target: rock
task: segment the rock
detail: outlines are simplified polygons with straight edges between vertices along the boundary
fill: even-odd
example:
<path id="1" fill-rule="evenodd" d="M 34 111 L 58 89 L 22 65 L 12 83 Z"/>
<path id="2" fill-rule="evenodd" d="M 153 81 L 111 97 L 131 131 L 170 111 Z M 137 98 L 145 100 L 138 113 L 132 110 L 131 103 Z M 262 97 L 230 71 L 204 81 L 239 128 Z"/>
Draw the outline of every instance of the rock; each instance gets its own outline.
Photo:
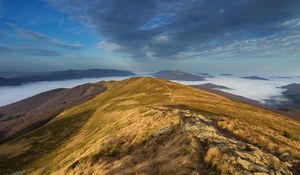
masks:
<path id="1" fill-rule="evenodd" d="M 293 165 L 287 162 L 283 163 L 288 167 L 291 168 Z"/>
<path id="2" fill-rule="evenodd" d="M 280 161 L 277 157 L 251 144 L 236 139 L 232 137 L 229 137 L 225 134 L 224 134 L 210 122 L 206 120 L 207 116 L 199 114 L 196 115 L 191 113 L 188 117 L 183 116 L 185 120 L 182 124 L 182 128 L 183 132 L 188 132 L 199 139 L 203 144 L 206 149 L 211 146 L 215 146 L 219 151 L 220 156 L 216 157 L 215 161 L 222 162 L 226 162 L 228 166 L 235 167 L 230 174 L 257 175 L 293 175 L 290 171 L 294 162 L 292 163 Z M 224 167 L 216 165 L 216 168 L 224 168 Z M 212 164 L 215 162 L 208 162 Z"/>
<path id="3" fill-rule="evenodd" d="M 253 164 L 255 165 L 253 165 L 253 170 L 256 171 L 267 173 L 268 173 L 268 169 L 262 166 L 258 165 Z"/>
<path id="4" fill-rule="evenodd" d="M 257 172 L 253 173 L 253 175 L 270 175 L 268 173 L 262 172 Z"/>
<path id="5" fill-rule="evenodd" d="M 290 154 L 286 152 L 281 155 L 283 158 L 290 157 Z"/>
<path id="6" fill-rule="evenodd" d="M 250 171 L 252 167 L 251 163 L 250 163 L 247 161 L 240 158 L 238 158 L 237 161 L 237 163 L 241 165 L 244 169 Z"/>

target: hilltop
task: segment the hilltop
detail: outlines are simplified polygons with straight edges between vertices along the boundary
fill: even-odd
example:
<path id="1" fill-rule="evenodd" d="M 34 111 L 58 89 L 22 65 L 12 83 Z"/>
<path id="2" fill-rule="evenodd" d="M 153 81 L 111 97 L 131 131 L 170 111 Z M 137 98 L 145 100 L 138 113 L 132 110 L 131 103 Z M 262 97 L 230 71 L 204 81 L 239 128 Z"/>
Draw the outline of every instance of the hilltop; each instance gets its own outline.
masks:
<path id="1" fill-rule="evenodd" d="M 271 174 L 299 174 L 300 142 L 300 122 L 265 109 L 237 102 L 207 91 L 155 78 L 131 78 L 117 82 L 103 82 L 104 92 L 81 104 L 64 110 L 48 123 L 37 129 L 0 145 L 0 174 L 10 173 L 41 174 L 254 174 L 258 175 Z"/>

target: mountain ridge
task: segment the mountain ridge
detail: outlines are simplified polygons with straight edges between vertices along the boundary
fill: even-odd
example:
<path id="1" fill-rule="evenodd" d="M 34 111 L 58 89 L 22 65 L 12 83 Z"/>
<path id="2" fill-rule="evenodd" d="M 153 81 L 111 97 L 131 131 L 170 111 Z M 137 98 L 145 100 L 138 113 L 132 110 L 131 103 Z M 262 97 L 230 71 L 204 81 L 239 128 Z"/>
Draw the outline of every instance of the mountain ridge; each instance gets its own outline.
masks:
<path id="1" fill-rule="evenodd" d="M 75 79 L 90 78 L 110 77 L 115 76 L 131 76 L 135 75 L 135 74 L 129 71 L 116 70 L 112 69 L 88 69 L 86 70 L 71 70 L 59 71 L 44 73 L 39 73 L 32 75 L 23 76 L 11 78 L 1 78 L 0 76 L 0 86 L 16 86 L 21 85 L 24 83 L 28 83 L 42 81 L 58 81 Z"/>
<path id="2" fill-rule="evenodd" d="M 89 101 L 65 110 L 48 123 L 39 129 L 0 145 L 0 173 L 7 173 L 20 172 L 34 174 L 186 174 L 256 174 L 263 173 L 296 174 L 300 155 L 299 144 L 300 122 L 271 111 L 233 101 L 219 95 L 202 90 L 164 80 L 153 78 L 131 78 L 111 84 L 107 90 Z"/>
<path id="3" fill-rule="evenodd" d="M 48 122 L 65 109 L 78 105 L 93 98 L 97 95 L 104 92 L 107 88 L 102 81 L 99 83 L 89 84 L 85 84 L 74 87 L 69 89 L 63 88 L 56 89 L 45 92 L 39 94 L 20 101 L 6 106 L 0 107 L 0 144 L 19 135 L 23 134 L 40 127 Z"/>
<path id="4" fill-rule="evenodd" d="M 161 70 L 163 71 L 159 71 L 153 74 L 153 76 L 159 78 L 169 80 L 175 80 L 192 81 L 202 81 L 206 79 L 208 75 L 200 75 L 192 74 L 178 70 Z"/>

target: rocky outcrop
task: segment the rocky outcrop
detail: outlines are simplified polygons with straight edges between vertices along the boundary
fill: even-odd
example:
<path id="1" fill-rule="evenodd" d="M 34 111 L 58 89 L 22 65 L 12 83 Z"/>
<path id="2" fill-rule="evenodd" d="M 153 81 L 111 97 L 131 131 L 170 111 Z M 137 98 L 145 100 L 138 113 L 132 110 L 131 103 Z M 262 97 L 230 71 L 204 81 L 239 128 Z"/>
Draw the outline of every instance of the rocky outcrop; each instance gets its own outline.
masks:
<path id="1" fill-rule="evenodd" d="M 291 162 L 286 162 L 282 161 L 276 156 L 240 139 L 236 136 L 218 129 L 218 128 L 208 116 L 207 116 L 189 111 L 181 111 L 182 126 L 184 131 L 189 133 L 196 137 L 206 150 L 205 162 L 211 166 L 217 168 L 221 174 L 242 174 L 246 175 L 250 174 L 261 175 L 292 175 L 292 166 Z"/>

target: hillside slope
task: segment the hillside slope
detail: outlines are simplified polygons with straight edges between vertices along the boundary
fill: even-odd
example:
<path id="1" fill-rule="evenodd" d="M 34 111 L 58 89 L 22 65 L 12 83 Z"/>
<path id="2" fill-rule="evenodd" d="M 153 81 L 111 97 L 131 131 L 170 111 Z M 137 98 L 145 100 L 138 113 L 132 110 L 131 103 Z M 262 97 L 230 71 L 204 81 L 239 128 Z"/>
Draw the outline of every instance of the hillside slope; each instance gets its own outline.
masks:
<path id="1" fill-rule="evenodd" d="M 86 84 L 74 87 L 75 88 L 65 89 L 61 88 L 45 92 L 9 105 L 0 107 L 0 144 L 7 140 L 37 128 L 41 126 L 49 121 L 56 116 L 65 109 L 76 106 L 93 98 L 108 89 L 101 83 L 90 84 Z"/>
<path id="2" fill-rule="evenodd" d="M 299 174 L 300 142 L 300 122 L 266 110 L 233 101 L 216 94 L 163 80 L 152 78 L 133 78 L 112 84 L 108 90 L 94 98 L 80 105 L 64 111 L 44 126 L 36 130 L 21 136 L 4 144 L 0 145 L 0 174 L 11 173 L 15 172 L 29 174 L 182 174 L 254 174 L 258 175 L 271 174 Z"/>

